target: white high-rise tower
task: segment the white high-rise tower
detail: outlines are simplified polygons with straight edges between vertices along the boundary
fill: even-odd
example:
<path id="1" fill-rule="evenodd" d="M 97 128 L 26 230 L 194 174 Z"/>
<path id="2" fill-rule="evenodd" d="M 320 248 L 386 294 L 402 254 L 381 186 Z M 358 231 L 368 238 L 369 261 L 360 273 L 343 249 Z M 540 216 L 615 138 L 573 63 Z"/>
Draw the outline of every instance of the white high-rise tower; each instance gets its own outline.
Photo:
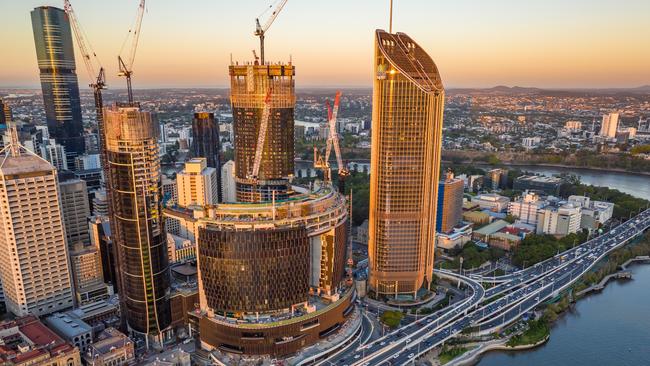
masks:
<path id="1" fill-rule="evenodd" d="M 73 298 L 67 248 L 58 189 L 56 169 L 48 162 L 19 145 L 16 130 L 11 128 L 11 143 L 0 153 L 0 276 L 4 287 L 7 309 L 18 316 L 24 316 L 30 313 L 39 316 L 62 310 L 73 306 Z"/>

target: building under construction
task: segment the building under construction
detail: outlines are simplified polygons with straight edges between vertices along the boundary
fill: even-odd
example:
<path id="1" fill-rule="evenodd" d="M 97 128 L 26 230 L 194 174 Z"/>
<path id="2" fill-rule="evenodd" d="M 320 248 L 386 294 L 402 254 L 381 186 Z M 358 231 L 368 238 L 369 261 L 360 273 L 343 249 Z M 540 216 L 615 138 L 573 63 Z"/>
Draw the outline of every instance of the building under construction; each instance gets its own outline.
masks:
<path id="1" fill-rule="evenodd" d="M 200 309 L 198 317 L 202 347 L 207 350 L 217 349 L 231 353 L 287 355 L 329 336 L 340 328 L 354 309 L 352 289 L 346 284 L 347 224 L 349 216 L 347 201 L 328 181 L 310 188 L 291 186 L 294 159 L 293 118 L 295 100 L 294 89 L 295 66 L 288 64 L 260 64 L 256 61 L 249 64 L 231 65 L 229 69 L 232 82 L 231 98 L 235 125 L 235 146 L 237 202 L 192 208 L 166 207 L 164 216 L 197 242 L 197 251 Z"/>
<path id="2" fill-rule="evenodd" d="M 294 112 L 295 102 L 294 81 L 295 69 L 292 64 L 270 64 L 260 65 L 258 61 L 243 65 L 230 65 L 229 70 L 231 81 L 231 100 L 234 124 L 235 145 L 236 191 L 238 201 L 245 202 L 271 201 L 274 194 L 276 199 L 286 199 L 290 189 L 289 181 L 294 169 Z M 264 137 L 260 138 L 260 129 L 266 129 Z M 257 153 L 258 144 L 262 145 Z"/>

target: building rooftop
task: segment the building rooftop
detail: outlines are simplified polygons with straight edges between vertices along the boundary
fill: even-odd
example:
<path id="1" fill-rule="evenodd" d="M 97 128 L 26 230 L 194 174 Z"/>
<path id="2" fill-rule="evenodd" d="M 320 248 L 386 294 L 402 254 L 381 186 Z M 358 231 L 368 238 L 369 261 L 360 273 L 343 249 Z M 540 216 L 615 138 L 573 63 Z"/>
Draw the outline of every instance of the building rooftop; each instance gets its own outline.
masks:
<path id="1" fill-rule="evenodd" d="M 497 220 L 492 223 L 485 226 L 479 229 L 474 231 L 476 233 L 482 235 L 491 235 L 499 231 L 509 225 L 509 223 L 503 220 Z"/>
<path id="2" fill-rule="evenodd" d="M 531 175 L 527 175 L 516 178 L 516 180 L 521 181 L 533 181 L 543 183 L 548 183 L 559 184 L 563 182 L 562 178 L 545 176 Z"/>
<path id="3" fill-rule="evenodd" d="M 37 364 L 46 363 L 42 358 L 43 356 L 74 351 L 75 348 L 64 340 L 38 320 L 37 317 L 31 315 L 10 321 L 0 323 L 0 338 L 2 341 L 0 348 L 0 359 L 3 365 L 22 364 Z"/>
<path id="4" fill-rule="evenodd" d="M 55 168 L 47 161 L 31 153 L 24 153 L 18 156 L 14 156 L 8 155 L 4 157 L 0 157 L 0 175 L 8 176 L 15 175 L 20 175 L 30 173 L 51 173 Z"/>
<path id="5" fill-rule="evenodd" d="M 389 33 L 383 30 L 376 30 L 377 45 L 382 53 L 388 60 L 392 66 L 399 70 L 400 73 L 412 81 L 419 87 L 427 92 L 443 90 L 443 86 L 439 72 L 433 60 L 414 40 L 404 33 Z"/>
<path id="6" fill-rule="evenodd" d="M 48 317 L 47 317 L 45 321 L 47 325 L 59 334 L 69 339 L 85 334 L 92 331 L 92 327 L 79 318 L 70 316 L 62 313 L 56 313 Z"/>
<path id="7" fill-rule="evenodd" d="M 92 359 L 106 354 L 120 348 L 127 346 L 132 343 L 131 339 L 121 332 L 114 328 L 108 328 L 98 335 L 98 340 L 90 345 L 87 350 L 87 358 Z"/>

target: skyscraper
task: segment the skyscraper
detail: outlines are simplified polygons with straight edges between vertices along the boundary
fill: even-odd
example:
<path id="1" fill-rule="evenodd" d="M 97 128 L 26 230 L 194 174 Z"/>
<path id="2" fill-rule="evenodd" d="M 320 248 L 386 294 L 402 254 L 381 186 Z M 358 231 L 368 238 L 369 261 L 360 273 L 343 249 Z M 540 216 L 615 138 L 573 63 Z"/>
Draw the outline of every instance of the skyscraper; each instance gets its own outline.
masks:
<path id="1" fill-rule="evenodd" d="M 5 127 L 8 122 L 12 121 L 12 112 L 11 108 L 6 102 L 1 99 L 0 100 L 0 125 L 4 125 Z"/>
<path id="2" fill-rule="evenodd" d="M 611 138 L 615 138 L 618 129 L 619 113 L 610 113 L 603 116 L 600 133 L 600 136 Z"/>
<path id="3" fill-rule="evenodd" d="M 7 309 L 18 316 L 25 316 L 31 313 L 38 316 L 60 311 L 73 306 L 73 299 L 70 270 L 64 228 L 60 206 L 56 169 L 46 161 L 19 145 L 16 131 L 11 129 L 12 140 L 0 164 L 0 194 L 3 198 L 0 203 L 0 275 L 4 289 Z"/>
<path id="4" fill-rule="evenodd" d="M 183 207 L 187 207 L 193 205 L 199 205 L 201 206 L 217 204 L 217 194 L 219 183 L 215 168 L 207 166 L 207 159 L 203 158 L 194 158 L 185 163 L 185 169 L 177 174 L 176 180 L 178 188 L 178 204 Z"/>
<path id="5" fill-rule="evenodd" d="M 221 169 L 221 183 L 220 181 L 222 196 L 222 202 L 226 203 L 235 202 L 236 200 L 236 186 L 234 178 L 235 163 L 231 160 L 227 161 L 229 162 L 224 163 Z"/>
<path id="6" fill-rule="evenodd" d="M 369 228 L 369 284 L 376 294 L 389 296 L 408 295 L 415 296 L 420 287 L 430 287 L 433 269 L 437 194 L 438 187 L 443 115 L 444 91 L 440 76 L 434 62 L 416 42 L 404 33 L 391 34 L 377 29 L 375 41 L 371 164 Z"/>
<path id="7" fill-rule="evenodd" d="M 217 179 L 220 180 L 221 163 L 219 154 L 220 150 L 219 126 L 216 121 L 213 113 L 201 112 L 203 113 L 195 113 L 192 125 L 192 152 L 194 157 L 202 157 L 207 159 L 207 166 L 216 169 Z M 217 193 L 218 201 L 222 200 L 221 186 L 217 186 Z"/>
<path id="8" fill-rule="evenodd" d="M 70 250 L 78 243 L 85 245 L 90 245 L 90 238 L 88 230 L 88 218 L 90 215 L 90 205 L 89 203 L 86 182 L 82 180 L 74 178 L 65 180 L 60 178 L 59 186 L 64 223 L 65 227 L 66 239 Z"/>
<path id="9" fill-rule="evenodd" d="M 161 209 L 161 184 L 158 139 L 158 124 L 154 115 L 141 111 L 139 107 L 113 107 L 104 108 L 103 118 L 105 125 L 108 172 L 107 185 L 111 192 L 109 196 L 111 208 L 111 234 L 117 256 L 119 291 L 122 304 L 122 315 L 126 320 L 129 330 L 136 335 L 145 337 L 147 342 L 152 341 L 159 344 L 162 340 L 162 332 L 169 326 L 171 319 L 169 297 L 170 285 L 166 238 L 164 231 Z"/>
<path id="10" fill-rule="evenodd" d="M 73 46 L 73 40 L 69 20 L 64 10 L 49 6 L 42 6 L 34 9 L 31 13 L 33 31 L 47 123 L 51 137 L 55 139 L 65 147 L 69 167 L 74 167 L 74 157 L 85 153 L 85 148 L 80 100 Z"/>
<path id="11" fill-rule="evenodd" d="M 230 65 L 229 70 L 231 81 L 231 102 L 233 112 L 236 180 L 237 200 L 244 202 L 270 201 L 275 193 L 276 199 L 286 199 L 289 189 L 289 178 L 294 172 L 294 147 L 295 67 L 291 64 L 272 64 L 260 65 L 256 62 L 245 65 Z M 268 120 L 258 178 L 251 178 L 259 137 L 259 133 L 266 103 L 270 105 Z"/>

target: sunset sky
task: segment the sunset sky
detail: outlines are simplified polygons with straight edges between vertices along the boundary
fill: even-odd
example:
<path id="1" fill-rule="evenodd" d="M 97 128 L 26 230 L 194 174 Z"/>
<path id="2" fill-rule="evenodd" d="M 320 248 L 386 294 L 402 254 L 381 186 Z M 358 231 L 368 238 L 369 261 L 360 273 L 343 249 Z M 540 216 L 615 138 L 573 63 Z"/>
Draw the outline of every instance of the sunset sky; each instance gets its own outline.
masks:
<path id="1" fill-rule="evenodd" d="M 395 0 L 394 30 L 407 33 L 428 51 L 437 64 L 446 87 L 488 87 L 498 85 L 552 87 L 631 87 L 650 84 L 650 0 Z M 149 0 L 134 69 L 134 87 L 222 87 L 227 85 L 227 67 L 232 52 L 233 59 L 243 61 L 253 59 L 251 50 L 258 47 L 258 39 L 253 36 L 254 20 L 273 2 L 269 0 Z M 290 54 L 297 68 L 297 87 L 330 86 L 371 87 L 373 40 L 375 28 L 388 28 L 388 0 L 290 0 L 267 34 L 267 60 L 287 62 Z M 63 6 L 63 1 L 39 0 L 0 0 L 0 87 L 38 87 L 38 72 L 29 12 L 36 6 L 45 5 Z M 116 56 L 135 16 L 139 0 L 71 0 L 90 41 L 109 74 L 109 88 L 124 88 L 124 82 L 115 77 L 117 66 Z M 85 86 L 89 80 L 82 63 L 78 59 L 77 70 L 81 85 Z"/>

